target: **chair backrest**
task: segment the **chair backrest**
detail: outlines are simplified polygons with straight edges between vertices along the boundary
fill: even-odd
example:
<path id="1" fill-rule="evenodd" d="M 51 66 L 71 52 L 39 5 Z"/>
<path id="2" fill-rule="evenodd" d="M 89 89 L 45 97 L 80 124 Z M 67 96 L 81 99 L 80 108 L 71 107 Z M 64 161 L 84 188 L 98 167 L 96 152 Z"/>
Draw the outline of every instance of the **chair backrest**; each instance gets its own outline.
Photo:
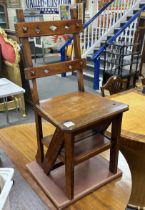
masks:
<path id="1" fill-rule="evenodd" d="M 118 76 L 111 76 L 106 83 L 106 84 L 101 87 L 101 91 L 103 98 L 105 95 L 105 90 L 108 90 L 110 94 L 110 95 L 121 92 L 123 90 L 125 90 L 125 87 L 123 87 L 127 85 L 127 79 L 123 79 Z"/>
<path id="2" fill-rule="evenodd" d="M 82 21 L 77 19 L 77 13 L 76 9 L 72 9 L 71 12 L 71 20 L 56 21 L 52 21 L 30 22 L 26 22 L 25 23 L 23 10 L 17 10 L 17 16 L 18 22 L 15 26 L 16 31 L 17 35 L 19 38 L 22 45 L 22 47 L 26 69 L 25 70 L 25 75 L 26 79 L 31 80 L 31 89 L 33 102 L 34 104 L 38 104 L 39 103 L 39 99 L 37 89 L 36 78 L 44 77 L 58 74 L 71 71 L 77 71 L 78 85 L 79 92 L 80 91 L 84 91 L 83 74 L 83 69 L 86 63 L 85 59 L 81 59 L 81 55 L 80 44 L 79 34 L 82 30 L 83 28 Z M 64 34 L 73 34 L 74 38 L 74 44 L 73 42 L 74 50 L 74 60 L 66 61 L 53 64 L 49 64 L 37 67 L 33 67 L 31 52 L 30 45 L 28 39 L 29 38 L 34 37 L 49 36 L 58 35 L 62 35 Z"/>

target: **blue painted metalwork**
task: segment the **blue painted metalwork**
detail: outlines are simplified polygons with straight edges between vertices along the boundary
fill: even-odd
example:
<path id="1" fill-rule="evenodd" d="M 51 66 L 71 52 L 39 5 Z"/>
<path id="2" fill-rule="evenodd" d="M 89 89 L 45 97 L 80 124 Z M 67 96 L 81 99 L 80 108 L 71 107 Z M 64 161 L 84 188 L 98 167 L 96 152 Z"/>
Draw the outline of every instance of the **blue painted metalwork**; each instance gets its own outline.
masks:
<path id="1" fill-rule="evenodd" d="M 62 48 L 61 51 L 61 60 L 62 62 L 66 60 L 65 49 L 66 48 Z M 66 73 L 62 73 L 61 75 L 62 77 L 66 77 Z"/>
<path id="2" fill-rule="evenodd" d="M 97 13 L 87 22 L 83 25 L 83 29 L 87 28 L 101 13 L 105 10 L 106 10 L 107 7 L 115 1 L 113 0 L 111 0 L 111 1 L 105 4 L 98 12 L 99 13 Z M 60 48 L 61 58 L 64 59 L 64 57 L 66 57 L 64 53 L 65 53 L 65 49 L 70 43 L 71 45 L 72 40 L 73 42 L 73 37 L 70 38 L 70 39 L 66 41 L 64 45 Z M 64 61 L 64 60 L 60 60 L 63 61 Z"/>
<path id="3" fill-rule="evenodd" d="M 84 24 L 83 29 L 87 28 L 101 13 L 105 10 L 106 10 L 107 7 L 115 1 L 113 0 L 111 0 L 111 1 L 105 4 L 98 12 L 98 13 L 95 14 L 89 21 Z"/>
<path id="4" fill-rule="evenodd" d="M 98 58 L 94 60 L 94 75 L 93 88 L 95 90 L 99 89 L 99 78 L 100 70 L 99 72 L 100 68 L 100 57 L 98 57 Z"/>
<path id="5" fill-rule="evenodd" d="M 92 60 L 94 60 L 94 82 L 93 86 L 96 88 L 94 88 L 95 90 L 99 89 L 99 79 L 100 65 L 98 65 L 98 60 L 99 60 L 101 55 L 107 47 L 108 45 L 112 44 L 121 33 L 128 27 L 129 27 L 132 22 L 135 21 L 136 18 L 139 17 L 140 13 L 145 10 L 145 5 L 139 10 L 141 11 L 139 11 L 128 20 L 127 23 L 124 24 L 120 29 L 121 30 L 117 30 L 119 31 L 115 33 L 114 36 L 113 36 L 96 52 L 94 56 L 93 54 Z"/>

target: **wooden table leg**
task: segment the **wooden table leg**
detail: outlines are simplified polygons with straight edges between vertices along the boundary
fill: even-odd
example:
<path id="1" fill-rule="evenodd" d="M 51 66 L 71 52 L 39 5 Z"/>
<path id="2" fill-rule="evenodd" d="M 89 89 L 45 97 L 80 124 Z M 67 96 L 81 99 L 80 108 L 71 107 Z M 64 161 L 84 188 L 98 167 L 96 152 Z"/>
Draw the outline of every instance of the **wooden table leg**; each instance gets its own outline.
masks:
<path id="1" fill-rule="evenodd" d="M 65 141 L 65 168 L 66 184 L 66 194 L 67 196 L 70 200 L 73 199 L 74 193 L 74 137 L 73 135 L 69 133 L 65 133 L 64 135 Z"/>
<path id="2" fill-rule="evenodd" d="M 110 162 L 109 169 L 112 173 L 116 173 L 117 172 L 118 158 L 120 142 L 121 124 L 122 120 L 122 113 L 118 115 L 113 119 L 112 124 L 111 140 L 112 142 L 110 152 Z"/>

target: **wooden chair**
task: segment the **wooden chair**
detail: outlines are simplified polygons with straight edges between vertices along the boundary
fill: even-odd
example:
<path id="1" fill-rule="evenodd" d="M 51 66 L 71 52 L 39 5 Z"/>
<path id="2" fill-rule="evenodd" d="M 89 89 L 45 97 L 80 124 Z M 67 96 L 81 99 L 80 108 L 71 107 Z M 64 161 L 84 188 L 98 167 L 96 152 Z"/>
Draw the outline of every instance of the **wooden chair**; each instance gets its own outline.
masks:
<path id="1" fill-rule="evenodd" d="M 109 169 L 113 174 L 117 173 L 117 168 L 120 130 L 121 126 L 122 113 L 128 109 L 127 105 L 122 104 L 121 106 L 117 104 L 114 106 L 110 100 L 88 93 L 84 91 L 83 74 L 83 68 L 86 62 L 85 59 L 81 59 L 79 33 L 83 30 L 82 22 L 77 19 L 76 10 L 72 9 L 71 12 L 72 20 L 33 22 L 24 22 L 23 10 L 17 10 L 18 23 L 16 25 L 16 31 L 21 43 L 22 43 L 24 58 L 26 67 L 25 74 L 26 79 L 30 81 L 31 85 L 31 89 L 34 106 L 38 147 L 36 156 L 36 160 L 43 169 L 45 173 L 49 175 L 50 171 L 56 167 L 60 166 L 61 164 L 65 164 L 66 190 L 67 197 L 71 200 L 74 196 L 74 166 L 111 147 Z M 33 67 L 30 48 L 28 37 L 60 35 L 63 34 L 73 34 L 74 38 L 73 48 L 74 46 L 74 60 L 45 65 L 38 67 Z M 38 78 L 50 76 L 70 71 L 77 71 L 78 85 L 78 92 L 70 93 L 62 96 L 58 96 L 44 101 L 39 101 L 36 79 Z M 42 119 L 43 118 L 50 123 L 55 126 L 55 131 L 53 135 L 45 137 L 43 136 Z M 106 139 L 103 134 L 107 128 L 112 122 L 112 135 L 110 140 Z M 44 151 L 45 145 L 48 149 L 45 155 Z M 56 164 L 58 157 L 62 163 Z M 104 110 L 103 106 L 105 103 L 106 109 Z"/>
<path id="2" fill-rule="evenodd" d="M 141 81 L 143 86 L 145 86 L 145 78 L 142 74 L 141 76 Z"/>
<path id="3" fill-rule="evenodd" d="M 121 91 L 125 90 L 125 89 L 127 85 L 127 79 L 123 79 L 117 76 L 111 76 L 106 83 L 106 84 L 101 87 L 101 91 L 103 98 L 105 95 L 105 90 L 108 90 L 110 94 L 110 95 L 121 92 Z"/>

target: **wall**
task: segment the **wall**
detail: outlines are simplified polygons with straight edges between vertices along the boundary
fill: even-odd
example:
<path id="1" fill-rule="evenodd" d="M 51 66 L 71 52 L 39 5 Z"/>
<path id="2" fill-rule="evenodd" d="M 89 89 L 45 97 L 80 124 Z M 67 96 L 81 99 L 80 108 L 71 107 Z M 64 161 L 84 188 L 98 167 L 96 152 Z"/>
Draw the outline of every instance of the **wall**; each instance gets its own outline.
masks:
<path id="1" fill-rule="evenodd" d="M 13 30 L 14 30 L 14 24 L 16 21 L 16 9 L 19 9 L 17 8 L 10 8 L 8 4 L 7 7 L 8 14 L 9 24 L 9 28 Z M 25 0 L 21 0 L 20 3 L 21 1 L 21 7 L 19 7 L 24 9 L 25 7 Z"/>
<path id="2" fill-rule="evenodd" d="M 7 8 L 8 12 L 9 25 L 10 29 L 14 30 L 12 29 L 14 29 L 14 24 L 16 21 L 16 9 L 18 8 L 10 8 L 8 4 Z M 43 17 L 44 20 L 55 20 L 59 19 L 59 14 L 44 14 Z M 25 2 L 27 1 L 23 0 L 20 0 L 21 4 L 21 8 L 25 9 L 26 8 L 26 4 Z M 75 3 L 75 0 L 72 0 L 72 3 Z"/>

